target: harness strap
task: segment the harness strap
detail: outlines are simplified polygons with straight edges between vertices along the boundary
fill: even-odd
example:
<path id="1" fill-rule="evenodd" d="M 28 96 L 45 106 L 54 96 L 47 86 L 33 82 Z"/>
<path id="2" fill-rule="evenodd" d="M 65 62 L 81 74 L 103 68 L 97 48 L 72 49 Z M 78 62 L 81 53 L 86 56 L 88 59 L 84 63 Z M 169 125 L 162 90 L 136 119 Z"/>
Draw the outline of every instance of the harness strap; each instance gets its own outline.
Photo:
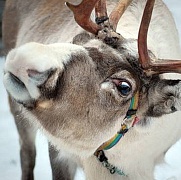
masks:
<path id="1" fill-rule="evenodd" d="M 116 173 L 123 176 L 128 176 L 126 175 L 125 175 L 123 171 L 112 165 L 108 162 L 108 158 L 105 155 L 103 150 L 108 150 L 115 146 L 119 141 L 129 130 L 131 128 L 139 121 L 139 119 L 136 115 L 137 110 L 138 106 L 139 92 L 137 92 L 134 97 L 132 97 L 131 101 L 130 106 L 127 112 L 123 122 L 121 125 L 121 129 L 109 140 L 104 143 L 98 148 L 94 154 L 103 165 L 105 167 L 109 170 L 110 170 L 111 175 L 112 174 Z M 124 122 L 129 119 L 133 119 L 131 124 L 128 128 L 128 125 Z"/>
<path id="2" fill-rule="evenodd" d="M 136 115 L 138 104 L 139 93 L 137 92 L 134 97 L 132 97 L 129 109 L 128 109 L 125 119 L 124 117 L 124 121 L 121 125 L 121 128 L 112 138 L 101 145 L 96 151 L 102 150 L 106 150 L 110 149 L 118 143 L 120 139 L 124 136 L 124 134 L 128 132 L 128 130 L 136 124 L 139 120 Z M 124 122 L 129 119 L 133 119 L 133 120 L 130 127 L 128 127 L 128 125 Z"/>

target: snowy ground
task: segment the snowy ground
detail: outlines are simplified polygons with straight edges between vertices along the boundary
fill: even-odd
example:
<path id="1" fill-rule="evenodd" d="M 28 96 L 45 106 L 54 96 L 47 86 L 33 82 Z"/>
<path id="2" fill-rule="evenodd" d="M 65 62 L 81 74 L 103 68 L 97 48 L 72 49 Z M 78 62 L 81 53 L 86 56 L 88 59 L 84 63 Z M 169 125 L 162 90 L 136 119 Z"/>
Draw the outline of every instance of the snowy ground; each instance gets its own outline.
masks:
<path id="1" fill-rule="evenodd" d="M 9 109 L 7 99 L 7 95 L 2 83 L 2 75 L 3 71 L 2 69 L 4 64 L 4 60 L 0 59 L 0 180 L 20 180 L 20 172 L 21 174 L 19 155 L 19 148 L 18 137 L 15 126 L 14 121 L 10 113 L 9 114 Z M 166 155 L 165 159 L 167 163 L 159 166 L 155 168 L 155 174 L 156 180 L 181 180 L 181 139 L 170 149 Z M 35 180 L 51 180 L 51 174 L 48 156 L 48 149 L 46 139 L 42 135 L 38 134 L 37 141 L 36 140 L 37 148 L 37 159 L 35 171 Z M 181 21 L 179 22 L 181 19 L 181 0 L 164 0 L 169 6 L 175 18 L 179 32 L 181 38 Z M 83 175 L 79 172 L 76 178 L 78 180 L 83 179 Z"/>

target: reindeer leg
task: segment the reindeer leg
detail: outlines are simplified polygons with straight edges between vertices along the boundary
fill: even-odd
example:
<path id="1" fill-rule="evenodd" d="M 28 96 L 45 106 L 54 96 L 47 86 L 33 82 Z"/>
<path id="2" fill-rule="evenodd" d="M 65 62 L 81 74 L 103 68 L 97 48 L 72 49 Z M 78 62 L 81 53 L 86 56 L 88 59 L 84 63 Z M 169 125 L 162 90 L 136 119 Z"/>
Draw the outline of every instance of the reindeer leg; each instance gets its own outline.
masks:
<path id="1" fill-rule="evenodd" d="M 36 152 L 35 145 L 36 129 L 28 123 L 26 119 L 22 116 L 21 111 L 21 107 L 16 103 L 12 100 L 10 98 L 10 102 L 11 112 L 13 113 L 15 120 L 15 121 L 19 135 L 20 145 L 20 155 L 21 163 L 22 175 L 21 179 L 24 180 L 34 180 L 33 169 L 34 171 Z"/>
<path id="2" fill-rule="evenodd" d="M 35 141 L 36 133 L 32 128 L 32 127 L 26 125 L 26 127 L 23 126 L 22 121 L 21 123 L 17 120 L 16 119 L 16 123 L 20 138 L 20 154 L 21 162 L 22 176 L 22 180 L 33 180 L 34 178 L 33 172 L 35 165 L 36 150 L 35 145 Z"/>
<path id="3" fill-rule="evenodd" d="M 53 147 L 49 142 L 49 151 L 50 161 L 52 169 L 52 172 L 53 180 L 73 180 L 76 172 L 77 167 L 76 163 L 75 163 L 68 159 L 63 159 L 61 160 L 60 152 L 55 149 L 55 147 Z"/>

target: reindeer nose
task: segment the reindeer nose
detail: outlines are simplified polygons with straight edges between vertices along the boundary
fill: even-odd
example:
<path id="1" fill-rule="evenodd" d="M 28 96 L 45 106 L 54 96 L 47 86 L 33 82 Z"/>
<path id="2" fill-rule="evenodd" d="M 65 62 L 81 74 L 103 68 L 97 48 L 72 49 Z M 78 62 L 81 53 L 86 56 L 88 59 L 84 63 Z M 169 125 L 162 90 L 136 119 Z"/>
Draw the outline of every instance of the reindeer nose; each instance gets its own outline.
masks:
<path id="1" fill-rule="evenodd" d="M 57 62 L 56 59 L 47 46 L 42 45 L 37 43 L 29 43 L 12 50 L 7 56 L 4 71 L 5 72 L 4 79 L 4 83 L 6 88 L 11 95 L 16 99 L 21 100 L 19 101 L 24 100 L 29 98 L 36 99 L 40 97 L 40 92 L 38 86 L 44 83 L 47 79 L 51 73 L 52 69 L 56 66 L 57 66 Z M 25 94 L 27 95 L 23 98 L 21 97 L 21 93 Z M 51 64 L 50 62 L 51 59 Z"/>
<path id="2" fill-rule="evenodd" d="M 4 78 L 4 83 L 6 88 L 10 94 L 12 96 L 16 99 L 22 101 L 26 100 L 30 98 L 36 100 L 41 96 L 40 86 L 46 83 L 46 89 L 50 89 L 55 87 L 59 76 L 63 71 L 66 64 L 71 60 L 72 54 L 83 52 L 87 57 L 87 51 L 83 47 L 75 45 L 67 44 L 61 44 L 61 43 L 46 45 L 32 42 L 23 45 L 14 49 L 10 51 L 6 59 L 5 67 L 4 69 L 5 73 Z M 24 98 L 21 97 L 21 93 L 25 94 Z"/>

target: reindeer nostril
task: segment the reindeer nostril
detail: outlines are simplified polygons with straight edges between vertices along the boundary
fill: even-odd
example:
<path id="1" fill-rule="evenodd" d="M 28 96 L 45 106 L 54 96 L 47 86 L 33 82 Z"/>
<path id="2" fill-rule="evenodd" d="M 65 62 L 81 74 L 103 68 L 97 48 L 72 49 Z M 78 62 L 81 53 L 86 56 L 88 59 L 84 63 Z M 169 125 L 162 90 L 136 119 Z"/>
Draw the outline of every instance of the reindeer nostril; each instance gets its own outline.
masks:
<path id="1" fill-rule="evenodd" d="M 27 72 L 29 77 L 34 77 L 40 75 L 38 74 L 42 74 L 41 73 L 35 70 L 28 69 Z"/>
<path id="2" fill-rule="evenodd" d="M 172 106 L 171 105 L 171 110 L 172 112 L 176 112 L 177 111 L 176 107 Z"/>
<path id="3" fill-rule="evenodd" d="M 37 85 L 41 85 L 50 77 L 53 72 L 55 72 L 55 69 L 49 68 L 51 69 L 45 70 L 47 71 L 40 72 L 35 70 L 29 69 L 27 71 L 29 78 Z"/>
<path id="4" fill-rule="evenodd" d="M 10 74 L 14 81 L 15 81 L 19 84 L 23 86 L 25 86 L 23 82 L 16 76 L 14 74 L 10 73 Z"/>
<path id="5" fill-rule="evenodd" d="M 39 72 L 35 70 L 29 69 L 27 71 L 28 75 L 33 82 L 37 85 L 40 85 L 44 83 L 47 79 L 49 74 L 48 74 L 45 72 Z"/>

